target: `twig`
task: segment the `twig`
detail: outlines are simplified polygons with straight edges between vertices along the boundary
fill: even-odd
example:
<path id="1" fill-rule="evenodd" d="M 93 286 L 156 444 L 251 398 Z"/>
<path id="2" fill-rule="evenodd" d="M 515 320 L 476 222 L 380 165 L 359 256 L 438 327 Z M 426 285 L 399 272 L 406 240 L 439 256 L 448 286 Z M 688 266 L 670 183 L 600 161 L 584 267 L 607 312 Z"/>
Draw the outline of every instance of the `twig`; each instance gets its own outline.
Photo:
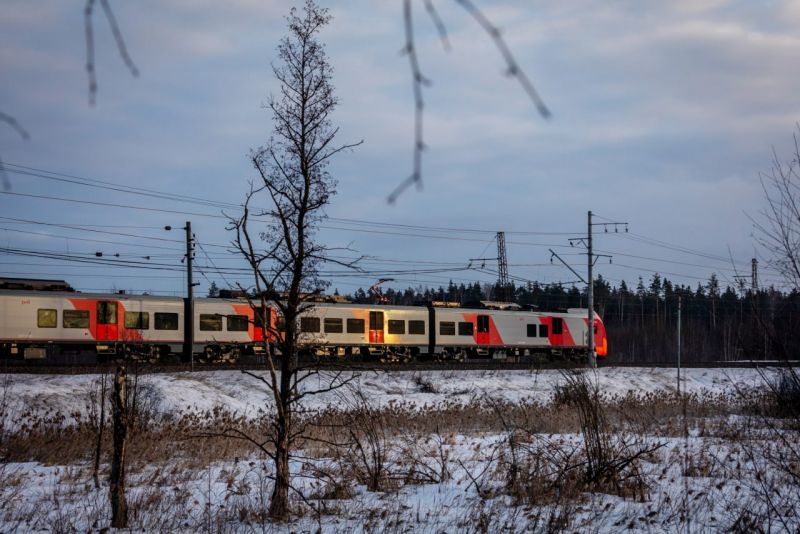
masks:
<path id="1" fill-rule="evenodd" d="M 451 49 L 447 34 L 446 28 L 442 20 L 433 4 L 432 0 L 424 0 L 425 6 L 438 32 L 444 49 L 448 51 Z"/>
<path id="2" fill-rule="evenodd" d="M 422 188 L 422 154 L 425 149 L 424 136 L 424 101 L 422 89 L 424 85 L 430 85 L 431 81 L 423 77 L 415 44 L 411 0 L 404 0 L 403 5 L 405 36 L 405 44 L 401 52 L 408 55 L 412 76 L 414 107 L 414 140 L 412 173 L 398 184 L 386 199 L 389 204 L 394 204 L 401 194 L 412 185 L 416 185 L 418 190 Z M 470 14 L 491 38 L 504 59 L 508 75 L 516 78 L 543 118 L 547 119 L 551 117 L 551 113 L 525 72 L 519 65 L 497 27 L 469 0 L 454 0 Z M 431 0 L 424 0 L 425 6 L 436 27 L 445 49 L 450 50 L 446 29 Z"/>
<path id="3" fill-rule="evenodd" d="M 10 126 L 14 130 L 26 141 L 30 139 L 30 135 L 13 116 L 0 112 L 0 122 L 4 122 Z M 10 191 L 11 187 L 11 183 L 6 172 L 2 159 L 0 157 L 0 178 L 2 181 L 4 191 Z"/>
<path id="4" fill-rule="evenodd" d="M 98 87 L 96 74 L 95 57 L 95 48 L 93 22 L 93 15 L 95 0 L 87 0 L 84 10 L 84 18 L 86 49 L 86 68 L 89 81 L 89 105 L 93 107 L 96 102 L 96 96 Z M 124 39 L 108 0 L 99 0 L 108 22 L 116 43 L 118 51 L 123 62 L 131 73 L 132 77 L 138 77 L 139 71 L 133 62 L 127 50 Z"/>
<path id="5" fill-rule="evenodd" d="M 483 13 L 469 0 L 454 0 L 459 4 L 474 18 L 492 39 L 506 62 L 508 76 L 516 77 L 529 97 L 535 105 L 539 113 L 543 118 L 547 119 L 551 117 L 551 113 L 525 73 L 520 67 L 507 44 L 503 38 L 499 29 L 493 25 Z"/>

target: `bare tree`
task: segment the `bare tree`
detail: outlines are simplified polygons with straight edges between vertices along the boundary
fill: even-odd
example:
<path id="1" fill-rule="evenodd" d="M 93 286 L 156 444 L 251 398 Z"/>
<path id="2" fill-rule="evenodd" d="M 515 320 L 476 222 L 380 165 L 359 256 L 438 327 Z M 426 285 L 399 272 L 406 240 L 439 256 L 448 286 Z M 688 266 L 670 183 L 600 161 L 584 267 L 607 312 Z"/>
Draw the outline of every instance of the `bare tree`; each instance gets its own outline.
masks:
<path id="1" fill-rule="evenodd" d="M 244 438 L 256 444 L 274 460 L 275 482 L 268 513 L 271 518 L 281 520 L 289 515 L 290 452 L 303 431 L 302 425 L 296 423 L 294 416 L 299 401 L 310 394 L 336 389 L 349 381 L 342 373 L 335 373 L 326 380 L 327 385 L 314 391 L 300 391 L 300 383 L 319 372 L 300 366 L 298 355 L 302 347 L 298 323 L 299 316 L 311 307 L 311 298 L 326 287 L 318 272 L 319 264 L 334 261 L 328 256 L 329 249 L 314 240 L 317 226 L 324 217 L 323 209 L 335 193 L 336 182 L 327 170 L 332 156 L 361 143 L 337 145 L 334 140 L 339 129 L 331 124 L 331 115 L 337 104 L 331 77 L 332 71 L 323 44 L 317 39 L 318 33 L 332 20 L 328 11 L 307 0 L 302 10 L 292 9 L 287 19 L 289 32 L 277 47 L 278 63 L 273 65 L 273 72 L 280 84 L 279 94 L 271 96 L 268 105 L 274 124 L 273 134 L 265 146 L 252 152 L 250 158 L 260 178 L 251 184 L 240 215 L 230 218 L 230 229 L 235 231 L 234 246 L 243 254 L 253 271 L 256 299 L 251 300 L 257 324 L 266 331 L 265 341 L 273 339 L 267 359 L 269 370 L 267 377 L 249 373 L 265 383 L 273 397 L 275 408 L 270 436 L 271 450 L 263 446 L 267 441 Z M 273 305 L 284 319 L 285 330 L 280 330 L 266 316 Z M 268 196 L 269 209 L 251 208 L 253 198 Z M 259 230 L 252 228 L 257 217 Z"/>
<path id="2" fill-rule="evenodd" d="M 796 132 L 793 137 L 794 143 L 794 150 L 790 160 L 784 163 L 774 151 L 771 173 L 761 173 L 760 180 L 766 203 L 766 208 L 762 209 L 758 218 L 751 218 L 755 228 L 755 237 L 767 253 L 769 263 L 780 272 L 791 289 L 800 289 L 800 144 Z"/>
<path id="3" fill-rule="evenodd" d="M 755 465 L 759 455 L 765 464 L 795 485 L 800 481 L 797 466 L 800 461 L 800 447 L 788 430 L 800 428 L 800 369 L 796 364 L 797 346 L 795 334 L 797 330 L 796 314 L 792 308 L 785 312 L 786 319 L 778 323 L 768 316 L 766 310 L 758 308 L 753 298 L 754 314 L 775 352 L 786 364 L 774 377 L 760 370 L 762 379 L 766 387 L 766 403 L 760 415 L 760 422 L 767 430 L 769 438 L 766 445 L 747 450 Z M 783 162 L 774 150 L 771 172 L 760 174 L 760 181 L 764 195 L 765 205 L 758 217 L 752 217 L 756 238 L 766 254 L 769 264 L 779 272 L 785 285 L 784 289 L 794 294 L 800 289 L 800 141 L 798 135 L 800 124 L 796 124 L 797 130 L 793 136 L 793 150 L 789 159 Z M 764 491 L 763 501 L 770 509 L 775 509 L 772 493 Z M 797 495 L 789 492 L 779 497 L 791 496 L 794 500 L 786 509 L 798 509 Z M 779 453 L 773 448 L 773 444 L 780 444 Z M 775 314 L 774 310 L 770 310 L 769 316 Z M 759 480 L 762 487 L 765 481 Z"/>
<path id="4" fill-rule="evenodd" d="M 773 150 L 772 170 L 768 173 L 761 173 L 760 180 L 764 196 L 765 206 L 756 217 L 750 217 L 754 227 L 754 236 L 761 247 L 769 265 L 779 273 L 784 285 L 783 289 L 790 293 L 800 291 L 800 141 L 796 132 L 793 136 L 793 152 L 788 160 L 782 161 L 777 153 Z M 795 315 L 787 312 L 783 321 L 776 322 L 774 309 L 767 310 L 757 306 L 759 298 L 753 298 L 754 314 L 772 349 L 781 360 L 796 360 L 796 342 L 792 334 L 797 331 Z M 788 370 L 798 391 L 800 391 L 800 376 L 794 366 L 789 366 Z M 796 126 L 800 133 L 800 123 Z"/>

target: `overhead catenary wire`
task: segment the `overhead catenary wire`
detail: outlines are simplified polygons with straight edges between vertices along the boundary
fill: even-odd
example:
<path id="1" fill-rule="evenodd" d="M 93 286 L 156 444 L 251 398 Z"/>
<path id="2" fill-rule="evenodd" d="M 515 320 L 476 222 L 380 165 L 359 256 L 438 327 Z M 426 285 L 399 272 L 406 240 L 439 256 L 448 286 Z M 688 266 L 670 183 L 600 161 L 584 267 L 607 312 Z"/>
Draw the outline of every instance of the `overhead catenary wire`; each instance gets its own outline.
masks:
<path id="1" fill-rule="evenodd" d="M 22 175 L 39 177 L 74 184 L 98 188 L 156 198 L 225 209 L 241 209 L 242 205 L 233 203 L 193 196 L 183 195 L 151 189 L 134 187 L 119 183 L 82 177 L 77 175 L 51 171 L 13 163 L 6 163 L 7 166 L 12 167 L 11 171 Z M 495 234 L 496 230 L 487 230 L 483 229 L 416 225 L 401 223 L 394 223 L 339 217 L 326 217 L 326 219 L 336 222 L 347 224 L 355 224 L 443 232 Z M 531 235 L 577 235 L 581 232 L 551 231 L 527 231 L 505 230 L 506 234 Z M 265 208 L 256 208 L 266 212 Z"/>
<path id="2" fill-rule="evenodd" d="M 494 230 L 398 223 L 341 217 L 328 217 L 329 224 L 323 223 L 319 229 L 335 232 L 359 232 L 417 239 L 471 241 L 485 243 L 487 239 L 478 237 L 484 234 L 495 234 Z M 7 166 L 20 175 L 56 181 L 73 186 L 82 186 L 157 199 L 169 202 L 178 202 L 210 208 L 233 210 L 241 209 L 240 204 L 137 187 L 65 173 L 50 171 L 34 167 L 11 163 Z M 110 202 L 106 202 L 15 192 L 2 192 L 30 198 L 76 203 L 119 209 L 128 209 L 220 219 L 227 218 L 222 214 L 195 212 Z M 39 224 L 77 231 L 89 231 L 153 241 L 180 242 L 179 240 L 150 236 L 143 236 L 121 232 L 111 232 L 108 228 L 161 228 L 156 226 L 65 224 L 10 217 L 1 218 L 9 224 Z M 732 259 L 635 233 L 618 233 L 610 232 L 606 235 L 612 235 L 647 245 L 730 265 Z M 736 268 L 706 265 L 614 251 L 615 255 L 649 261 L 709 269 L 726 278 L 725 272 L 735 272 Z M 507 229 L 507 234 L 526 235 L 575 235 L 581 232 L 516 231 Z M 567 248 L 563 245 L 520 240 L 508 241 L 510 245 L 541 247 L 547 246 Z M 626 268 L 698 279 L 704 278 L 654 269 L 629 265 Z M 375 258 L 370 266 L 374 266 L 382 262 L 403 262 L 415 265 L 425 265 L 424 260 L 383 260 Z M 107 241 L 103 243 L 124 246 L 160 248 L 164 250 L 173 250 L 169 247 Z M 50 238 L 93 242 L 103 242 L 74 236 L 49 234 Z M 226 272 L 211 261 L 212 255 L 207 255 L 212 267 L 208 272 Z M 230 245 L 206 243 L 207 247 L 230 249 Z M 21 230 L 9 228 L 0 228 L 7 232 L 25 232 Z M 227 257 L 213 256 L 216 260 L 229 261 Z M 614 221 L 595 215 L 601 220 Z M 749 261 L 738 263 L 749 266 Z"/>
<path id="3" fill-rule="evenodd" d="M 11 163 L 7 166 L 17 169 L 14 172 L 51 179 L 57 179 L 78 185 L 83 185 L 104 188 L 115 191 L 148 196 L 172 201 L 176 201 L 226 209 L 241 209 L 238 204 L 216 201 L 194 196 L 182 195 L 149 189 L 133 187 L 118 183 L 81 177 L 77 175 L 45 170 L 33 167 Z M 429 226 L 394 223 L 335 217 L 329 217 L 328 220 L 348 224 L 355 224 L 391 228 L 400 228 L 441 232 L 474 233 L 494 233 L 493 230 Z M 623 236 L 675 251 L 724 262 L 730 259 L 630 232 L 610 234 Z M 137 206 L 96 202 L 72 199 L 15 193 L 24 196 L 71 202 L 76 202 L 131 209 L 139 209 L 176 214 L 206 217 L 225 218 L 223 215 L 189 212 Z M 581 232 L 543 232 L 506 230 L 507 234 L 536 235 L 575 235 Z M 442 236 L 393 232 L 382 235 L 394 235 L 418 238 L 427 238 L 440 239 L 446 237 Z M 380 233 L 379 231 L 354 228 L 344 228 L 332 226 L 322 227 L 333 230 L 356 231 L 372 233 Z M 535 246 L 564 246 L 557 244 L 518 242 L 509 242 L 509 244 Z M 469 238 L 455 238 L 449 235 L 450 239 L 469 240 Z M 227 246 L 210 244 L 208 246 Z M 609 220 L 599 215 L 602 220 Z"/>

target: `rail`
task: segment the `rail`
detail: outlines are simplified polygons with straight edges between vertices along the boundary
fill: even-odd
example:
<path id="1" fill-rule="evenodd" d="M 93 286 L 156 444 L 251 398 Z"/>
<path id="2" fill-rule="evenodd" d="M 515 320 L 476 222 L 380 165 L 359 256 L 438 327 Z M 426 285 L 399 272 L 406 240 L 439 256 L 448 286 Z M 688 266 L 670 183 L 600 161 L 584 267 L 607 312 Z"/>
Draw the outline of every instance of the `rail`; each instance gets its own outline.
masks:
<path id="1" fill-rule="evenodd" d="M 578 369 L 587 367 L 585 363 L 561 361 L 553 362 L 510 362 L 499 360 L 485 360 L 473 359 L 466 362 L 446 361 L 391 363 L 374 362 L 330 361 L 323 360 L 305 364 L 307 369 L 373 371 L 440 371 Z M 80 363 L 69 365 L 40 364 L 17 360 L 0 360 L 0 373 L 51 374 L 96 374 L 104 372 L 113 372 L 119 362 L 111 362 L 104 364 L 90 363 Z M 681 362 L 683 368 L 753 368 L 776 367 L 800 367 L 800 361 L 758 360 L 740 360 L 738 361 L 692 362 Z M 142 374 L 191 372 L 191 364 L 170 364 L 127 361 L 129 372 L 138 372 Z M 195 371 L 246 370 L 268 370 L 265 363 L 209 363 L 195 366 Z M 675 362 L 626 362 L 600 361 L 599 368 L 622 367 L 655 368 L 675 368 Z"/>

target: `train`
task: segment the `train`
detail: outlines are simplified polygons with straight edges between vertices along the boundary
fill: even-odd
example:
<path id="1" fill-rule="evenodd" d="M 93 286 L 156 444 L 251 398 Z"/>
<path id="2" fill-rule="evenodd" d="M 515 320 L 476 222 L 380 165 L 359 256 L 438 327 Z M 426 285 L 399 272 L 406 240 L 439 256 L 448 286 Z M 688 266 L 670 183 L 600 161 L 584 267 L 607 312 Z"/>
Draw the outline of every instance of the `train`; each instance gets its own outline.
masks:
<path id="1" fill-rule="evenodd" d="M 150 361 L 193 360 L 214 362 L 263 361 L 267 354 L 274 354 L 275 335 L 279 335 L 284 325 L 275 305 L 269 305 L 266 334 L 246 298 L 194 298 L 190 307 L 184 298 L 111 293 L 95 294 L 65 291 L 58 290 L 0 289 L 0 359 L 62 363 L 80 362 L 87 363 L 120 358 L 130 358 Z M 316 302 L 298 318 L 298 345 L 303 356 L 390 361 L 481 358 L 522 360 L 540 357 L 557 358 L 579 356 L 587 352 L 588 309 L 544 311 L 526 309 L 510 304 L 486 303 L 473 307 L 456 307 L 449 303 L 429 303 L 417 306 L 404 306 L 339 302 Z M 596 355 L 601 358 L 608 354 L 608 341 L 602 319 L 595 312 L 593 330 Z M 187 309 L 193 310 L 190 324 L 186 323 Z M 191 354 L 187 349 L 191 339 Z"/>

